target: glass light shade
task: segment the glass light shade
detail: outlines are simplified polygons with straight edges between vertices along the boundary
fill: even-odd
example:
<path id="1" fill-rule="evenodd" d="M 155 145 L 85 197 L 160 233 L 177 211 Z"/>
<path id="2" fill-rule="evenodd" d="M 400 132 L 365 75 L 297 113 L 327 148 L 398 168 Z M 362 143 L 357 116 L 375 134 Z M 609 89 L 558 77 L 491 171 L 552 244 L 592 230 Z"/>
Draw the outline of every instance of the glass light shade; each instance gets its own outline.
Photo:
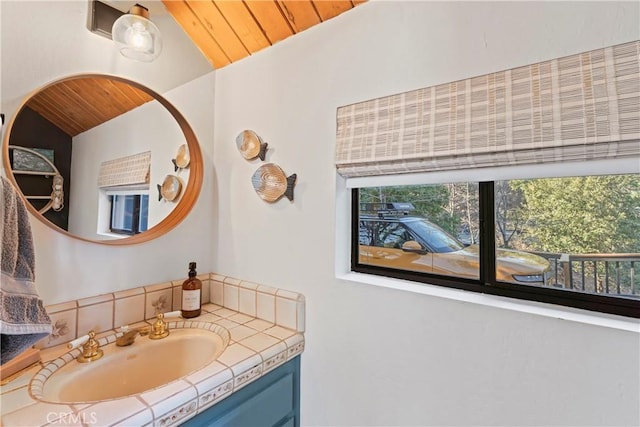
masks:
<path id="1" fill-rule="evenodd" d="M 140 61 L 146 62 L 150 62 L 157 58 L 160 54 L 162 49 L 162 41 L 159 29 L 156 25 L 144 16 L 149 13 L 143 7 L 137 6 L 130 10 L 130 12 L 119 17 L 114 23 L 112 29 L 112 38 L 123 56 Z"/>

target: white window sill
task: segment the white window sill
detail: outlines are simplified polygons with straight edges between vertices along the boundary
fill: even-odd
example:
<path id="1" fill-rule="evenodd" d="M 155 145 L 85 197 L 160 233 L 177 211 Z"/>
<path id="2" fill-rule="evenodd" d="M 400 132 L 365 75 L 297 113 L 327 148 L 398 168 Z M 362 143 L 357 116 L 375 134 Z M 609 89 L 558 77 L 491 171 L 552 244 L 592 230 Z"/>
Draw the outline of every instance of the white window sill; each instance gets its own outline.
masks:
<path id="1" fill-rule="evenodd" d="M 115 239 L 120 239 L 128 237 L 131 237 L 131 235 L 120 234 L 107 232 L 97 232 L 97 233 L 99 236 L 108 237 Z"/>
<path id="2" fill-rule="evenodd" d="M 594 312 L 555 305 L 541 303 L 467 291 L 433 285 L 423 284 L 397 279 L 360 273 L 349 272 L 344 274 L 340 274 L 336 277 L 342 280 L 406 291 L 442 298 L 478 304 L 498 308 L 570 321 L 628 331 L 640 334 L 640 319 L 631 318 Z"/>

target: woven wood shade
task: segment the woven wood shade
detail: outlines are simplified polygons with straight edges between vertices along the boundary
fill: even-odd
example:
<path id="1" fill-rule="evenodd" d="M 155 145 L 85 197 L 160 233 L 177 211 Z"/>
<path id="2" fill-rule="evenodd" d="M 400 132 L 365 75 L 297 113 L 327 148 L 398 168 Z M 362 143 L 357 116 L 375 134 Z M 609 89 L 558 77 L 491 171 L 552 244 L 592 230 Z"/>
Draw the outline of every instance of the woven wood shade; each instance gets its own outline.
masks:
<path id="1" fill-rule="evenodd" d="M 141 153 L 103 162 L 100 167 L 98 182 L 99 187 L 107 187 L 127 185 L 145 184 L 149 184 L 149 175 L 151 156 L 151 151 Z"/>
<path id="2" fill-rule="evenodd" d="M 640 40 L 482 76 L 339 107 L 337 113 L 336 165 L 339 173 L 345 177 L 366 176 L 512 165 L 640 156 Z"/>

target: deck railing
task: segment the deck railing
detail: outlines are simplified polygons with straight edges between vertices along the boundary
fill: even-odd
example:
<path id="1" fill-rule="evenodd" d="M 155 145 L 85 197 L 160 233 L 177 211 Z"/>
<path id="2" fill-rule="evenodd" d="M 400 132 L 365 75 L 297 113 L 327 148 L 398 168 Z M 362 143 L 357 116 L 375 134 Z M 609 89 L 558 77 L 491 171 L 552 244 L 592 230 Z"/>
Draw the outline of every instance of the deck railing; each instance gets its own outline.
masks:
<path id="1" fill-rule="evenodd" d="M 550 263 L 553 275 L 553 286 L 590 293 L 628 296 L 640 298 L 640 254 L 563 254 L 539 252 L 532 252 L 547 259 Z"/>

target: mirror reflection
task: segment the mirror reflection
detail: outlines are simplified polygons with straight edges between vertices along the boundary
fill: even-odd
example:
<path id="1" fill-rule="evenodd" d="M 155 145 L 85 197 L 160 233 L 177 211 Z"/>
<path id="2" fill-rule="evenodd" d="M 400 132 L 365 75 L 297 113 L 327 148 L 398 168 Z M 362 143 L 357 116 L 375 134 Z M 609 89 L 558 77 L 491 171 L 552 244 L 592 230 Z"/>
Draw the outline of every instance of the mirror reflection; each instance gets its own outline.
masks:
<path id="1" fill-rule="evenodd" d="M 186 214 L 195 201 L 201 181 L 200 151 L 192 131 L 180 113 L 161 96 L 136 83 L 114 76 L 89 75 L 72 77 L 49 84 L 26 99 L 10 123 L 5 136 L 4 161 L 6 170 L 28 202 L 29 210 L 49 226 L 80 239 L 115 244 L 144 241 L 161 234 L 156 228 L 164 232 L 176 225 Z M 181 191 L 170 198 L 160 196 L 161 184 L 169 179 L 177 183 Z M 185 153 L 192 160 L 182 167 L 176 166 Z"/>

